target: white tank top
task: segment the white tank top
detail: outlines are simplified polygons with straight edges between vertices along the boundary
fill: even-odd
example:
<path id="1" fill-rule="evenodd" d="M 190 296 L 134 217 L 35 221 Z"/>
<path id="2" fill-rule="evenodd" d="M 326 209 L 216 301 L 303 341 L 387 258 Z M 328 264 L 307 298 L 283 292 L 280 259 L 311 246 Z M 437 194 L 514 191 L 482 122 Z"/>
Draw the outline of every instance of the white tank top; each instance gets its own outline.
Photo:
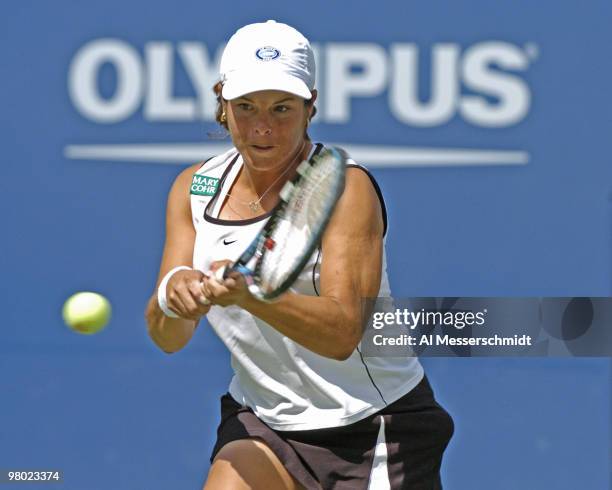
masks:
<path id="1" fill-rule="evenodd" d="M 423 377 L 423 371 L 417 357 L 387 358 L 363 358 L 359 347 L 344 361 L 327 358 L 309 350 L 285 336 L 265 322 L 236 306 L 223 307 L 213 306 L 207 316 L 209 323 L 229 350 L 234 374 L 228 390 L 236 401 L 251 408 L 260 419 L 275 430 L 306 430 L 347 425 L 375 413 L 412 390 Z M 226 220 L 217 218 L 227 193 L 243 164 L 241 157 L 235 148 L 209 160 L 194 174 L 191 189 L 191 207 L 196 236 L 193 258 L 193 267 L 204 272 L 208 271 L 212 261 L 225 259 L 236 260 L 263 226 L 269 215 L 247 220 Z M 306 295 L 318 295 L 321 249 L 315 251 L 292 287 L 292 291 Z M 383 261 L 379 297 L 390 297 L 390 290 L 386 270 L 386 258 L 383 248 Z M 322 145 L 316 144 L 312 151 L 320 151 Z M 378 186 L 369 175 L 378 193 Z"/>

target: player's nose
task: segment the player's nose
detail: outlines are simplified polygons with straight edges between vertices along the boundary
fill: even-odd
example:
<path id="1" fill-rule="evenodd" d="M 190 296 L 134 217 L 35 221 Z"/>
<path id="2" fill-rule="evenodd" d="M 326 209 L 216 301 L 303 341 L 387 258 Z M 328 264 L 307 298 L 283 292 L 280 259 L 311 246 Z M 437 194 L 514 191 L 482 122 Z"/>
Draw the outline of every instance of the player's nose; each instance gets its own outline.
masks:
<path id="1" fill-rule="evenodd" d="M 272 134 L 272 126 L 271 122 L 267 116 L 261 115 L 256 119 L 254 127 L 255 131 L 258 136 L 267 135 Z"/>

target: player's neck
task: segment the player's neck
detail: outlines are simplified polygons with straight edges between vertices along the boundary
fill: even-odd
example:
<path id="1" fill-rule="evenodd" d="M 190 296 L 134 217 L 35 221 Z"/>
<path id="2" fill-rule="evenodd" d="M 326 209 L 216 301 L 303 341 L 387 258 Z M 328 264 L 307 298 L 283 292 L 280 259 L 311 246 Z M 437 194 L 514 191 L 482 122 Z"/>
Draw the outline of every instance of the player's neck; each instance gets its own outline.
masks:
<path id="1" fill-rule="evenodd" d="M 280 189 L 285 182 L 290 178 L 297 167 L 309 154 L 312 144 L 309 140 L 304 140 L 291 159 L 287 162 L 268 169 L 249 164 L 246 160 L 241 175 L 242 184 L 246 187 L 251 187 L 254 192 L 260 196 L 267 192 L 272 191 L 276 188 Z"/>

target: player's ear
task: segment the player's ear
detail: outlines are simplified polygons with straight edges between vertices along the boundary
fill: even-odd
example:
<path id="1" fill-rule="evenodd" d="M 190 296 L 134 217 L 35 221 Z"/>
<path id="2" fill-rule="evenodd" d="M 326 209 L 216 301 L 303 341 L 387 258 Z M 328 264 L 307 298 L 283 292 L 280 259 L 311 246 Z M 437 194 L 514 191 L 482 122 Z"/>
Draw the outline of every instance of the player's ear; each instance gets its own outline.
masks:
<path id="1" fill-rule="evenodd" d="M 310 122 L 316 113 L 316 108 L 314 104 L 317 98 L 318 93 L 317 90 L 311 90 L 311 99 L 305 100 L 304 102 L 306 111 L 305 126 L 307 129 Z"/>
<path id="2" fill-rule="evenodd" d="M 311 98 L 308 102 L 307 107 L 309 112 L 308 116 L 308 120 L 312 119 L 316 111 L 314 105 L 318 95 L 318 91 L 316 90 L 312 90 L 311 93 Z"/>

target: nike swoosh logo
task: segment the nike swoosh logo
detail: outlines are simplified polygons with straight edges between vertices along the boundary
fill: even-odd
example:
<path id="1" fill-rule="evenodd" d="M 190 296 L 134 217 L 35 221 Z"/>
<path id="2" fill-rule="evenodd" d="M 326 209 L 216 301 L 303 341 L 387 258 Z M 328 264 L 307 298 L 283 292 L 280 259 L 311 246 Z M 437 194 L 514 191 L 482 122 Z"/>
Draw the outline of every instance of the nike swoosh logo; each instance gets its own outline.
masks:
<path id="1" fill-rule="evenodd" d="M 224 246 L 225 245 L 229 245 L 237 241 L 238 240 L 234 240 L 228 241 L 225 239 L 223 241 Z"/>

